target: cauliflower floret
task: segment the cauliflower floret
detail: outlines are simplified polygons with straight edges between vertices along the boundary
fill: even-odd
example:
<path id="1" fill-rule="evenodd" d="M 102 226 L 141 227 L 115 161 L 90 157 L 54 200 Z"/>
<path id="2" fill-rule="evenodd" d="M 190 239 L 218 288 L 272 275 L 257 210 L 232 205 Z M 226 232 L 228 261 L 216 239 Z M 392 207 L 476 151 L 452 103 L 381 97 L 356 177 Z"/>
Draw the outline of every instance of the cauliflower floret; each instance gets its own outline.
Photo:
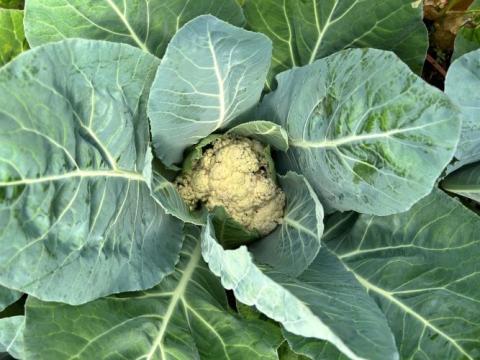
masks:
<path id="1" fill-rule="evenodd" d="M 218 206 L 223 206 L 230 216 L 249 230 L 257 230 L 262 236 L 270 233 L 278 224 L 283 216 L 283 211 L 285 204 L 285 195 L 268 174 L 268 161 L 264 146 L 260 142 L 246 138 L 226 135 L 214 141 L 212 147 L 204 151 L 202 158 L 193 165 L 192 171 L 177 178 L 176 185 L 181 195 L 189 206 L 193 209 L 197 207 L 199 203 L 204 204 L 209 211 Z"/>

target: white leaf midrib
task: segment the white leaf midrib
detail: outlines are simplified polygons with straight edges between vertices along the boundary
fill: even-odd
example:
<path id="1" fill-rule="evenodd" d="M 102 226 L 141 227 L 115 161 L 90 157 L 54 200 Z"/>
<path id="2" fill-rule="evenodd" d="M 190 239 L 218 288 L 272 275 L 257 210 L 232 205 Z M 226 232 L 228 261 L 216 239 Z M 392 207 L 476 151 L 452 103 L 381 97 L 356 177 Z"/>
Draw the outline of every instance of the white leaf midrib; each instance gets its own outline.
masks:
<path id="1" fill-rule="evenodd" d="M 208 40 L 208 44 L 209 48 L 212 58 L 215 75 L 218 84 L 218 88 L 219 94 L 218 93 L 219 105 L 219 116 L 217 120 L 216 119 L 217 125 L 215 130 L 220 128 L 223 124 L 225 122 L 226 112 L 225 97 L 224 80 L 221 73 L 220 68 L 215 50 L 211 36 L 210 30 L 207 28 Z"/>
<path id="2" fill-rule="evenodd" d="M 313 49 L 308 63 L 311 64 L 315 60 L 321 44 L 327 29 L 330 25 L 331 20 L 334 12 L 339 2 L 339 0 L 335 1 L 334 5 L 322 29 L 317 8 L 316 0 L 312 0 L 313 4 L 313 8 L 318 35 L 317 40 Z"/>
<path id="3" fill-rule="evenodd" d="M 353 270 L 344 264 L 354 275 L 360 283 L 367 291 L 371 291 L 377 294 L 398 307 L 403 311 L 411 316 L 430 329 L 435 332 L 446 340 L 450 343 L 463 355 L 470 360 L 475 360 L 465 350 L 454 339 L 431 323 L 431 322 L 413 309 L 406 305 L 402 302 L 394 297 L 393 294 L 381 288 L 376 286 L 363 277 L 358 274 Z"/>
<path id="4" fill-rule="evenodd" d="M 285 319 L 277 315 L 273 309 L 266 306 L 260 301 L 259 293 L 256 293 L 255 300 L 251 299 L 247 296 L 242 296 L 242 292 L 238 291 L 239 286 L 242 282 L 244 278 L 253 276 L 252 273 L 257 272 L 258 275 L 263 271 L 256 266 L 251 258 L 247 269 L 246 268 L 242 277 L 235 279 L 235 284 L 224 284 L 227 288 L 232 290 L 237 298 L 241 301 L 250 303 L 266 315 L 271 318 L 282 323 L 285 329 L 297 335 L 305 336 L 325 340 L 330 342 L 341 352 L 353 360 L 367 360 L 367 359 L 356 355 L 350 347 L 344 343 L 332 329 L 322 321 L 320 317 L 315 314 L 308 304 L 298 297 L 288 289 L 268 276 L 264 275 L 269 287 L 271 286 L 276 292 L 281 288 L 283 293 L 284 301 L 291 299 L 299 308 L 305 317 L 291 321 L 285 321 Z M 221 253 L 217 251 L 222 247 L 217 243 L 215 239 L 208 235 L 207 239 L 213 243 L 205 245 L 208 250 L 203 255 L 206 262 L 220 261 L 215 267 L 209 266 L 212 272 L 224 281 L 228 272 L 224 268 L 224 262 L 215 258 Z M 309 328 L 315 329 L 315 334 L 310 332 L 307 336 L 304 332 L 308 326 L 300 329 L 296 329 L 295 323 L 305 321 L 310 322 L 310 318 L 315 325 Z M 241 249 L 227 251 L 235 251 L 233 252 L 246 251 Z"/>
<path id="5" fill-rule="evenodd" d="M 174 315 L 178 304 L 183 297 L 189 283 L 198 264 L 201 257 L 200 244 L 198 241 L 195 248 L 192 252 L 191 257 L 187 266 L 184 270 L 179 282 L 174 292 L 171 300 L 165 313 L 161 326 L 149 352 L 146 357 L 146 360 L 152 360 L 157 348 L 159 348 L 162 354 L 162 359 L 165 360 L 166 358 L 163 354 L 163 349 L 162 345 L 166 331 L 170 321 Z"/>
<path id="6" fill-rule="evenodd" d="M 138 173 L 120 170 L 75 170 L 62 174 L 51 175 L 35 178 L 24 178 L 19 180 L 0 182 L 0 187 L 15 186 L 29 185 L 66 180 L 74 178 L 86 178 L 105 177 L 122 178 L 126 180 L 148 182 L 142 174 Z"/>
<path id="7" fill-rule="evenodd" d="M 18 327 L 15 332 L 15 334 L 8 345 L 7 345 L 5 350 L 10 353 L 15 352 L 16 354 L 16 350 L 12 347 L 14 347 L 18 338 L 23 336 L 23 332 L 25 327 L 25 319 Z"/>
<path id="8" fill-rule="evenodd" d="M 294 219 L 287 216 L 283 218 L 283 222 L 288 225 L 296 229 L 298 230 L 296 231 L 302 232 L 314 238 L 319 238 L 319 235 L 314 232 L 306 227 L 298 221 Z"/>
<path id="9" fill-rule="evenodd" d="M 383 139 L 391 137 L 395 135 L 401 134 L 409 132 L 421 130 L 425 128 L 438 125 L 447 121 L 443 120 L 416 126 L 408 127 L 401 129 L 394 129 L 380 133 L 373 133 L 358 135 L 353 135 L 342 137 L 337 139 L 329 140 L 317 141 L 319 142 L 300 139 L 290 139 L 289 146 L 304 148 L 336 148 L 342 145 L 358 142 L 379 139 Z"/>
<path id="10" fill-rule="evenodd" d="M 116 14 L 125 26 L 134 41 L 142 50 L 146 52 L 150 52 L 145 43 L 140 40 L 140 39 L 134 30 L 131 26 L 128 20 L 125 16 L 120 10 L 115 3 L 111 0 L 105 0 L 107 3 L 112 9 Z"/>

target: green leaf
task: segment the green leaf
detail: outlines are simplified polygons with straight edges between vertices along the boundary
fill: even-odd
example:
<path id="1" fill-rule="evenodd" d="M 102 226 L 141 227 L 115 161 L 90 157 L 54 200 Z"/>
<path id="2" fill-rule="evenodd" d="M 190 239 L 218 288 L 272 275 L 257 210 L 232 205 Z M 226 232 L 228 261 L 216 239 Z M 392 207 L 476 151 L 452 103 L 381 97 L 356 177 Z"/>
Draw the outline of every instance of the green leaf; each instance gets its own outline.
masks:
<path id="1" fill-rule="evenodd" d="M 158 171 L 154 170 L 153 174 L 152 191 L 152 195 L 162 207 L 166 213 L 174 216 L 184 222 L 199 225 L 205 224 L 206 214 L 202 211 L 191 211 L 182 198 L 176 188 L 175 185 L 162 176 Z"/>
<path id="2" fill-rule="evenodd" d="M 282 151 L 288 151 L 288 135 L 284 129 L 277 124 L 268 121 L 258 120 L 240 124 L 227 131 L 227 134 L 232 134 L 255 139 L 265 144 L 271 145 L 274 149 Z"/>
<path id="3" fill-rule="evenodd" d="M 0 67 L 28 48 L 28 44 L 26 43 L 23 26 L 23 11 L 17 10 L 10 10 L 0 9 Z"/>
<path id="4" fill-rule="evenodd" d="M 13 9 L 19 9 L 23 8 L 24 4 L 24 0 L 0 0 L 0 8 Z"/>
<path id="5" fill-rule="evenodd" d="M 279 360 L 307 360 L 316 358 L 316 355 L 321 354 L 320 358 L 331 360 L 331 357 L 324 357 L 324 355 L 330 354 L 334 354 L 342 357 L 342 359 L 348 359 L 332 345 L 330 343 L 314 339 L 301 337 L 287 332 L 281 329 L 278 324 L 272 331 L 277 331 L 290 341 L 297 347 L 294 351 L 301 350 L 319 350 L 315 352 L 310 351 L 309 357 L 300 354 L 293 351 L 289 343 L 285 339 L 280 345 L 277 350 Z M 254 308 L 243 304 L 240 302 L 236 301 L 236 306 L 237 310 L 241 316 L 247 319 L 258 319 L 275 324 L 276 324 L 273 320 L 269 319 L 263 314 Z M 306 348 L 304 347 L 300 347 L 297 345 L 304 343 L 320 344 L 332 349 L 328 352 L 321 352 L 325 349 L 321 347 L 314 346 Z"/>
<path id="6" fill-rule="evenodd" d="M 470 6 L 467 11 L 466 17 L 470 19 L 458 31 L 455 39 L 454 50 L 452 57 L 452 61 L 457 59 L 465 54 L 469 52 L 480 48 L 480 0 L 475 0 Z"/>
<path id="7" fill-rule="evenodd" d="M 254 230 L 253 231 L 249 230 L 230 216 L 223 207 L 220 206 L 215 208 L 213 212 L 211 212 L 212 216 L 212 221 L 218 241 L 221 244 L 226 248 L 236 248 L 241 245 L 245 245 L 259 239 L 261 236 L 259 232 Z"/>
<path id="8" fill-rule="evenodd" d="M 16 316 L 0 319 L 0 353 L 4 352 L 8 352 L 12 356 L 17 359 L 22 359 L 25 357 L 24 348 L 24 337 L 23 337 L 25 322 L 25 316 Z"/>
<path id="9" fill-rule="evenodd" d="M 151 158 L 148 123 L 145 110 L 148 93 L 158 62 L 156 58 L 129 45 L 85 40 L 67 40 L 28 51 L 0 70 L 0 249 L 0 284 L 25 292 L 44 300 L 61 301 L 73 304 L 83 303 L 108 294 L 152 287 L 173 270 L 181 245 L 181 222 L 167 215 L 151 196 Z"/>
<path id="10" fill-rule="evenodd" d="M 276 359 L 276 349 L 282 338 L 262 322 L 245 320 L 233 315 L 229 310 L 225 293 L 220 283 L 201 259 L 199 236 L 199 229 L 188 227 L 183 249 L 176 271 L 151 290 L 108 297 L 77 307 L 55 303 L 44 303 L 30 297 L 27 303 L 26 342 L 27 358 L 36 359 L 62 360 L 66 358 L 85 359 L 105 359 L 109 358 L 136 359 L 210 359 L 214 360 L 227 359 Z"/>
<path id="11" fill-rule="evenodd" d="M 337 254 L 345 266 L 352 272 L 383 310 L 396 337 L 401 359 L 431 359 L 454 360 L 461 359 L 472 360 L 480 358 L 480 274 L 479 270 L 480 252 L 480 220 L 478 216 L 464 207 L 461 203 L 438 190 L 434 190 L 432 194 L 417 204 L 409 212 L 387 217 L 360 215 L 354 226 L 350 227 L 344 235 L 324 238 L 326 245 Z"/>
<path id="12" fill-rule="evenodd" d="M 107 0 L 103 1 L 91 0 L 29 0 L 26 5 L 26 12 L 25 27 L 28 40 L 32 47 L 68 38 L 81 38 L 103 40 L 125 43 L 136 46 L 157 56 L 162 57 L 171 38 L 184 24 L 202 14 L 212 14 L 235 25 L 242 26 L 245 20 L 240 7 L 234 0 L 152 0 L 148 1 L 138 0 Z"/>
<path id="13" fill-rule="evenodd" d="M 463 119 L 461 137 L 455 156 L 459 161 L 455 165 L 455 169 L 465 164 L 480 161 L 480 93 L 478 90 L 480 87 L 480 49 L 462 56 L 451 65 L 447 74 L 445 85 L 445 91 L 450 98 L 459 106 L 463 115 Z"/>
<path id="14" fill-rule="evenodd" d="M 273 55 L 273 64 L 269 78 L 269 84 L 271 88 L 274 75 L 291 68 L 308 64 L 346 48 L 356 47 L 367 48 L 375 48 L 393 51 L 415 71 L 420 73 L 424 62 L 428 45 L 427 31 L 423 23 L 421 7 L 414 8 L 411 1 L 399 0 L 311 0 L 307 1 L 289 0 L 245 0 L 244 9 L 248 27 L 255 31 L 263 32 L 271 38 L 274 44 Z"/>
<path id="15" fill-rule="evenodd" d="M 330 343 L 309 338 L 305 338 L 300 336 L 294 335 L 290 333 L 284 332 L 284 335 L 289 345 L 293 351 L 300 355 L 302 359 L 325 360 L 348 360 L 349 358 L 340 352 Z"/>
<path id="16" fill-rule="evenodd" d="M 327 212 L 351 210 L 367 214 L 386 215 L 408 210 L 414 203 L 429 193 L 444 168 L 452 158 L 458 141 L 460 126 L 460 115 L 457 109 L 442 92 L 430 86 L 414 74 L 392 53 L 371 49 L 352 49 L 343 51 L 307 66 L 282 73 L 277 78 L 279 84 L 277 90 L 266 96 L 260 108 L 260 117 L 276 122 L 285 128 L 289 136 L 289 151 L 285 154 L 279 153 L 277 164 L 281 171 L 292 170 L 303 174 L 314 188 Z"/>
<path id="17" fill-rule="evenodd" d="M 252 257 L 245 246 L 232 250 L 224 250 L 216 240 L 210 219 L 202 232 L 202 253 L 212 272 L 221 278 L 224 287 L 233 291 L 237 299 L 246 305 L 253 306 L 270 318 L 281 323 L 286 330 L 301 336 L 327 340 L 352 359 L 398 359 L 394 340 L 383 315 L 373 301 L 340 262 L 326 249 L 322 249 L 310 267 L 299 278 L 293 278 L 281 272 L 266 268 L 258 267 L 253 261 Z"/>
<path id="18" fill-rule="evenodd" d="M 350 211 L 351 212 L 336 212 L 328 216 L 325 222 L 326 225 L 323 236 L 325 238 L 333 238 L 337 236 L 341 236 L 345 231 L 347 231 L 353 227 L 359 215 L 358 213 Z"/>
<path id="19" fill-rule="evenodd" d="M 184 157 L 181 170 L 183 174 L 189 173 L 192 171 L 197 161 L 201 159 L 205 150 L 212 145 L 214 141 L 221 138 L 223 136 L 220 134 L 212 134 L 205 137 L 193 146 L 186 150 L 185 157 Z"/>
<path id="20" fill-rule="evenodd" d="M 476 201 L 480 203 L 480 163 L 476 163 L 465 166 L 451 174 L 442 182 L 442 187 L 446 190 L 454 193 L 471 199 Z"/>
<path id="21" fill-rule="evenodd" d="M 271 46 L 270 41 L 264 35 L 254 33 L 235 27 L 208 15 L 199 17 L 190 22 L 177 32 L 170 43 L 165 56 L 158 69 L 151 93 L 148 112 L 151 123 L 153 142 L 157 155 L 167 166 L 181 162 L 184 150 L 217 130 L 224 129 L 237 117 L 257 104 L 262 90 L 268 68 L 270 64 Z"/>
<path id="22" fill-rule="evenodd" d="M 302 273 L 316 258 L 321 247 L 321 239 L 324 227 L 323 222 L 324 213 L 323 208 L 311 186 L 305 178 L 292 172 L 288 172 L 285 176 L 278 176 L 279 183 L 286 196 L 286 203 L 284 216 L 281 224 L 270 234 L 250 246 L 250 250 L 258 262 L 265 263 L 283 272 L 296 276 Z"/>
<path id="23" fill-rule="evenodd" d="M 0 312 L 1 312 L 7 307 L 17 301 L 22 296 L 21 292 L 16 291 L 0 286 Z"/>
<path id="24" fill-rule="evenodd" d="M 268 327 L 270 333 L 275 334 L 279 340 L 276 347 L 277 349 L 277 354 L 281 352 L 287 352 L 283 351 L 284 347 L 285 340 L 282 334 L 282 330 L 280 325 L 276 322 L 270 319 L 260 312 L 253 307 L 244 304 L 235 299 L 235 307 L 240 317 L 252 321 L 257 321 L 262 322 L 265 327 Z"/>
<path id="25" fill-rule="evenodd" d="M 251 319 L 269 321 L 272 323 L 276 323 L 275 322 L 269 319 L 264 315 L 253 307 L 244 304 L 235 299 L 235 305 L 236 309 L 240 316 L 248 320 L 253 320 Z M 280 332 L 281 330 L 279 326 L 277 330 Z"/>
<path id="26" fill-rule="evenodd" d="M 306 360 L 311 359 L 308 357 L 304 357 L 306 356 L 299 355 L 292 351 L 287 341 L 284 341 L 277 351 L 278 353 L 279 360 Z"/>

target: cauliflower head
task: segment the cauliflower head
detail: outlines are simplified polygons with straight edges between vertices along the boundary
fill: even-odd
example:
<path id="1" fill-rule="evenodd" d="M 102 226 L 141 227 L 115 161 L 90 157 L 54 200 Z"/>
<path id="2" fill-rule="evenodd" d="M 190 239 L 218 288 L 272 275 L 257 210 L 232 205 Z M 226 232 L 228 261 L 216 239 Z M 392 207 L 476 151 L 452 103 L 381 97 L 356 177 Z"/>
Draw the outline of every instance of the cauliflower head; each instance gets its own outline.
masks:
<path id="1" fill-rule="evenodd" d="M 247 229 L 252 231 L 256 230 L 262 236 L 268 234 L 281 222 L 285 204 L 285 195 L 275 182 L 269 172 L 271 166 L 271 158 L 266 146 L 257 141 L 248 138 L 225 135 L 214 140 L 210 147 L 204 151 L 202 157 L 193 163 L 191 170 L 179 176 L 175 183 L 180 194 L 192 210 L 203 204 L 208 210 L 213 211 L 215 207 L 222 206 L 232 218 Z"/>

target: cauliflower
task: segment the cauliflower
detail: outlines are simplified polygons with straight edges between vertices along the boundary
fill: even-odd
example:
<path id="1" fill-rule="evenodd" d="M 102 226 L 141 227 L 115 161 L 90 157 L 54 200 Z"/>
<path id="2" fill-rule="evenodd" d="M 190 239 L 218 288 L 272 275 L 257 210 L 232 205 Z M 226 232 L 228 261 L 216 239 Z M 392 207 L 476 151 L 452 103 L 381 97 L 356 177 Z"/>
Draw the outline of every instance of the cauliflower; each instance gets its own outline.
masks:
<path id="1" fill-rule="evenodd" d="M 205 150 L 201 158 L 193 164 L 191 170 L 179 176 L 176 180 L 176 185 L 181 195 L 192 210 L 203 204 L 208 210 L 213 211 L 215 207 L 222 206 L 232 218 L 247 229 L 252 231 L 256 230 L 261 235 L 265 235 L 271 232 L 281 220 L 285 203 L 285 194 L 276 184 L 269 172 L 271 168 L 271 159 L 266 147 L 259 142 L 248 138 L 225 135 L 214 140 L 211 147 Z"/>

